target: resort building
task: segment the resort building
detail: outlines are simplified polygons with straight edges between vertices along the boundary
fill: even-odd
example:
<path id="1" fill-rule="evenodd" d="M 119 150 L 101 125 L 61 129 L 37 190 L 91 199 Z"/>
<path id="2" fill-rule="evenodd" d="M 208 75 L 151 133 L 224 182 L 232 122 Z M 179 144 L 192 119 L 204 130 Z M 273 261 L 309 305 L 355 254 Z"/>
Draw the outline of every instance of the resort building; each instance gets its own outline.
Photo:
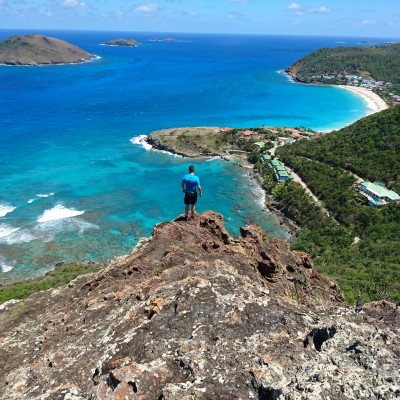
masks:
<path id="1" fill-rule="evenodd" d="M 262 141 L 258 142 L 255 142 L 254 145 L 255 145 L 261 149 L 262 148 L 266 145 L 266 143 Z"/>
<path id="2" fill-rule="evenodd" d="M 267 162 L 271 161 L 271 155 L 267 153 L 263 154 L 260 158 L 260 162 L 263 164 L 265 164 Z"/>
<path id="3" fill-rule="evenodd" d="M 269 168 L 274 168 L 278 166 L 279 166 L 283 165 L 277 160 L 275 159 L 271 161 L 270 162 L 268 165 Z"/>
<path id="4" fill-rule="evenodd" d="M 395 192 L 386 188 L 386 187 L 381 184 L 377 183 L 373 183 L 365 181 L 360 183 L 358 187 L 361 194 L 368 198 L 368 204 L 372 206 L 379 206 L 398 201 L 400 201 L 400 196 Z"/>
<path id="5" fill-rule="evenodd" d="M 285 182 L 289 180 L 289 175 L 287 171 L 277 171 L 275 168 L 275 176 L 278 182 L 280 182 L 284 181 Z"/>

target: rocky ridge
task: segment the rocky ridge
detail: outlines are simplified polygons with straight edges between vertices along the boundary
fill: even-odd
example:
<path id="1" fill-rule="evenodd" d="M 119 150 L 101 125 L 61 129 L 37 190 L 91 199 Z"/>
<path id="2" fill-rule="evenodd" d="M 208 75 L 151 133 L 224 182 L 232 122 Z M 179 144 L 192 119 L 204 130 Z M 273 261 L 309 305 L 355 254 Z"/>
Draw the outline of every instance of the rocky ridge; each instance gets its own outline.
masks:
<path id="1" fill-rule="evenodd" d="M 13 36 L 0 42 L 0 64 L 15 65 L 43 65 L 56 64 L 79 63 L 95 58 L 95 56 L 78 47 L 71 44 L 65 41 L 54 38 L 48 37 L 38 34 L 34 34 L 23 36 Z"/>
<path id="2" fill-rule="evenodd" d="M 131 254 L 116 259 L 101 273 L 80 276 L 65 287 L 35 294 L 25 300 L 5 302 L 0 308 L 0 391 L 2 399 L 205 399 L 294 399 L 394 399 L 400 397 L 399 348 L 399 308 L 388 302 L 371 303 L 354 309 L 345 306 L 339 286 L 314 270 L 310 259 L 305 253 L 289 251 L 287 243 L 268 237 L 259 226 L 249 225 L 241 228 L 241 237 L 231 237 L 224 228 L 222 215 L 209 211 L 197 216 L 194 222 L 186 222 L 181 218 L 156 225 L 151 238 L 142 239 Z"/>

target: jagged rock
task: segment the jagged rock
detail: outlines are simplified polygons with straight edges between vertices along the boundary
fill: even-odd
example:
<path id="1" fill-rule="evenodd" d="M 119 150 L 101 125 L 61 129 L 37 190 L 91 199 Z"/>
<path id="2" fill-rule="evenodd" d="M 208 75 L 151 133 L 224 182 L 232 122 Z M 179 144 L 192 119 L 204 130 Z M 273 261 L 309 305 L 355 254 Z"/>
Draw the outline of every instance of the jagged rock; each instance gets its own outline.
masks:
<path id="1" fill-rule="evenodd" d="M 79 277 L 65 287 L 35 294 L 23 301 L 11 301 L 0 306 L 0 391 L 2 399 L 165 399 L 287 399 L 394 399 L 400 395 L 399 358 L 399 308 L 387 302 L 364 305 L 358 312 L 344 305 L 341 292 L 337 285 L 314 270 L 307 254 L 290 251 L 286 243 L 268 237 L 261 228 L 251 225 L 241 228 L 242 237 L 231 237 L 225 229 L 222 216 L 213 212 L 197 215 L 195 222 L 185 222 L 182 218 L 156 225 L 151 238 L 141 240 L 131 254 L 114 259 L 109 267 L 99 273 Z"/>

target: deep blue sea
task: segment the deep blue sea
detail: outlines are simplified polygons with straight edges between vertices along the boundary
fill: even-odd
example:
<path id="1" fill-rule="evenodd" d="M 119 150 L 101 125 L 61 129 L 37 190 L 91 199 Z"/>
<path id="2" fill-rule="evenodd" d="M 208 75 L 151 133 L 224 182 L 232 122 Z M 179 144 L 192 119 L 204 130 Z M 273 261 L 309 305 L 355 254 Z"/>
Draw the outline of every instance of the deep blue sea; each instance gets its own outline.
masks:
<path id="1" fill-rule="evenodd" d="M 107 262 L 114 256 L 125 254 L 135 245 L 140 237 L 149 236 L 155 223 L 173 219 L 184 211 L 180 182 L 190 163 L 194 163 L 205 193 L 198 203 L 199 212 L 210 209 L 223 213 L 229 233 L 238 234 L 240 226 L 251 221 L 257 222 L 277 237 L 286 238 L 287 233 L 272 214 L 264 210 L 262 193 L 247 176 L 245 170 L 221 160 L 190 160 L 146 149 L 135 143 L 134 138 L 160 128 L 191 126 L 214 126 L 251 127 L 264 125 L 281 126 L 304 126 L 320 130 L 340 128 L 367 114 L 366 105 L 362 99 L 347 91 L 331 87 L 322 87 L 294 84 L 280 71 L 316 48 L 358 44 L 366 38 L 173 34 L 177 42 L 149 41 L 153 36 L 166 37 L 172 34 L 145 33 L 44 31 L 40 32 L 4 31 L 0 32 L 1 40 L 13 34 L 41 33 L 69 41 L 102 58 L 79 65 L 28 67 L 0 66 L 0 172 L 1 180 L 0 205 L 0 281 L 43 274 L 59 262 L 87 260 Z M 128 48 L 103 46 L 106 40 L 121 38 L 134 38 L 143 43 L 139 46 Z"/>

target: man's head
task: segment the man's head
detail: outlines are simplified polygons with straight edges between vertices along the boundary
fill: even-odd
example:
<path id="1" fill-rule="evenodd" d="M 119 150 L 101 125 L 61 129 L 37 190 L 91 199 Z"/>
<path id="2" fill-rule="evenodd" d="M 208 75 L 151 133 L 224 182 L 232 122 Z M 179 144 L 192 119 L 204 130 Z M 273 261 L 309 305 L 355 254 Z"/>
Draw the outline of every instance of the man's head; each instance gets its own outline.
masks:
<path id="1" fill-rule="evenodd" d="M 190 165 L 189 168 L 189 173 L 193 173 L 195 169 L 193 165 Z"/>

